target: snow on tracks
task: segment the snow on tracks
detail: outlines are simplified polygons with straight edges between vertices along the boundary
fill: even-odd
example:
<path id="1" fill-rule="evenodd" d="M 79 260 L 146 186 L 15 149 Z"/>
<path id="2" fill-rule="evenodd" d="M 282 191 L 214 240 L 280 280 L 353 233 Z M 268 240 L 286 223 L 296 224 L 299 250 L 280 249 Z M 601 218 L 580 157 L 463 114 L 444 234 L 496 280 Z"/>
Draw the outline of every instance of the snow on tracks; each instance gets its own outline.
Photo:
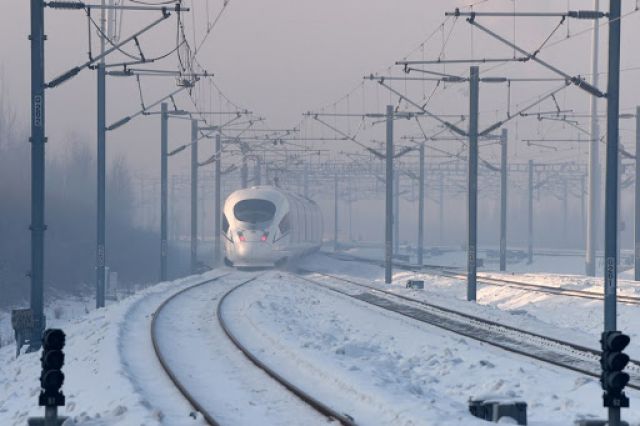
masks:
<path id="1" fill-rule="evenodd" d="M 162 362 L 190 401 L 205 415 L 205 420 L 210 424 L 237 425 L 285 425 L 302 424 L 317 425 L 331 422 L 261 370 L 257 369 L 229 339 L 217 318 L 218 307 L 224 296 L 234 289 L 254 280 L 255 274 L 236 272 L 217 281 L 194 286 L 173 296 L 163 304 L 155 315 L 153 331 L 156 348 L 163 358 Z M 176 424 L 174 420 L 166 424 Z"/>
<path id="2" fill-rule="evenodd" d="M 600 391 L 597 380 L 543 363 L 512 355 L 488 345 L 465 338 L 335 293 L 327 288 L 310 285 L 294 275 L 274 272 L 270 279 L 264 279 L 243 287 L 230 296 L 225 312 L 243 343 L 281 374 L 336 407 L 352 415 L 358 424 L 377 425 L 480 425 L 469 415 L 466 403 L 469 397 L 490 393 L 511 397 L 521 397 L 529 403 L 531 425 L 564 425 L 580 415 L 599 415 L 601 410 Z M 638 422 L 640 416 L 628 414 Z"/>

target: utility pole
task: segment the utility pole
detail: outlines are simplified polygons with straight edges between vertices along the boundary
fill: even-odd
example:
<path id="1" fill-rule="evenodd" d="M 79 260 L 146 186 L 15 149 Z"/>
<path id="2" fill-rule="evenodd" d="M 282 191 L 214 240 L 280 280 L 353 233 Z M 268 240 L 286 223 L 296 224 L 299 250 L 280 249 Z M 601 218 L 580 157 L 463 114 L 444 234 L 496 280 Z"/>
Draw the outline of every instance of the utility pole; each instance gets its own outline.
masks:
<path id="1" fill-rule="evenodd" d="M 29 352 L 40 350 L 42 333 L 44 330 L 46 321 L 43 310 L 44 247 L 44 233 L 46 229 L 44 212 L 45 170 L 45 101 L 44 64 L 44 44 L 46 37 L 44 33 L 44 0 L 31 0 L 30 6 L 31 32 L 30 36 L 31 52 L 31 204 L 31 223 L 30 228 L 31 236 L 30 307 L 33 320 L 33 326 L 30 338 Z"/>
<path id="2" fill-rule="evenodd" d="M 640 107 L 636 107 L 636 144 L 635 177 L 635 214 L 634 257 L 634 278 L 636 281 L 640 281 L 640 159 L 638 155 L 640 152 Z"/>
<path id="3" fill-rule="evenodd" d="M 528 260 L 527 264 L 532 264 L 533 260 L 533 194 L 534 190 L 533 185 L 533 170 L 534 166 L 532 160 L 529 160 L 528 165 Z"/>
<path id="4" fill-rule="evenodd" d="M 103 56 L 97 65 L 97 236 L 96 259 L 96 308 L 101 308 L 105 306 L 105 279 L 106 251 L 106 87 L 105 58 Z M 102 8 L 100 12 L 100 54 L 104 56 L 105 48 L 106 20 L 105 0 L 101 1 Z"/>
<path id="5" fill-rule="evenodd" d="M 599 222 L 600 177 L 599 150 L 600 136 L 600 132 L 598 120 L 598 96 L 591 96 L 591 114 L 589 160 L 588 213 L 585 272 L 589 276 L 595 276 L 596 272 L 596 250 Z M 594 20 L 593 26 L 592 53 L 592 71 L 591 84 L 596 88 L 599 83 L 599 43 L 600 25 L 598 20 Z M 600 11 L 599 0 L 594 0 L 594 11 Z"/>
<path id="6" fill-rule="evenodd" d="M 393 233 L 393 160 L 394 153 L 393 146 L 393 124 L 394 114 L 392 105 L 387 105 L 386 110 L 386 155 L 385 159 L 386 173 L 386 179 L 385 184 L 386 188 L 385 205 L 385 284 L 391 284 L 392 280 L 392 255 Z"/>
<path id="7" fill-rule="evenodd" d="M 338 177 L 337 173 L 334 177 L 334 252 L 338 251 L 338 208 Z"/>
<path id="8" fill-rule="evenodd" d="M 191 123 L 191 211 L 191 236 L 190 259 L 190 270 L 193 275 L 197 272 L 198 231 L 198 212 L 197 212 L 198 196 L 198 120 L 192 118 Z"/>
<path id="9" fill-rule="evenodd" d="M 608 61 L 607 116 L 606 174 L 605 205 L 605 241 L 604 296 L 604 331 L 615 331 L 617 327 L 617 254 L 618 226 L 618 177 L 619 155 L 619 88 L 620 66 L 620 30 L 621 0 L 610 0 L 608 49 L 609 55 Z M 608 421 L 610 426 L 620 426 L 620 406 L 608 406 Z"/>
<path id="10" fill-rule="evenodd" d="M 507 176 L 508 172 L 507 161 L 507 143 L 508 137 L 507 129 L 503 128 L 500 136 L 501 152 L 501 172 L 500 187 L 501 191 L 500 200 L 500 271 L 506 271 L 507 239 Z"/>
<path id="11" fill-rule="evenodd" d="M 215 153 L 216 157 L 215 166 L 215 192 L 214 196 L 215 206 L 214 243 L 214 264 L 218 265 L 221 259 L 221 243 L 220 239 L 221 235 L 221 217 L 222 213 L 221 198 L 221 174 L 222 146 L 220 133 L 218 132 L 215 137 Z"/>
<path id="12" fill-rule="evenodd" d="M 478 174 L 478 124 L 479 90 L 479 67 L 475 66 L 470 66 L 470 107 L 469 130 L 469 152 L 468 156 L 469 160 L 468 171 L 468 231 L 467 254 L 468 263 L 467 280 L 467 301 L 476 301 L 477 273 L 477 214 L 478 192 L 477 182 Z"/>
<path id="13" fill-rule="evenodd" d="M 424 203 L 425 187 L 424 189 L 425 181 L 425 147 L 423 142 L 419 148 L 419 195 L 418 218 L 418 233 L 417 256 L 417 262 L 418 266 L 422 267 L 423 263 L 424 237 Z"/>
<path id="14" fill-rule="evenodd" d="M 160 228 L 161 232 L 160 251 L 160 281 L 167 281 L 167 266 L 168 244 L 168 157 L 168 106 L 166 102 L 161 103 L 161 211 Z"/>

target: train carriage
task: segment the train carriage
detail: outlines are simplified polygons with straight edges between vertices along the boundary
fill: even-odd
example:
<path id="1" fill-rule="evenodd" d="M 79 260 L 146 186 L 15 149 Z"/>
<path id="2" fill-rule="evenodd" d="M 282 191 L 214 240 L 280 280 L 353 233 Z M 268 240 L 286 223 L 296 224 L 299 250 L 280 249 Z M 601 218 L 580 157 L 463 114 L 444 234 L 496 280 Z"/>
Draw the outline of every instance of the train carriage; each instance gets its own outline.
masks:
<path id="1" fill-rule="evenodd" d="M 322 243 L 323 225 L 321 211 L 315 202 L 302 196 L 270 186 L 258 186 L 233 192 L 226 200 L 223 208 L 222 229 L 225 251 L 225 262 L 236 267 L 272 267 L 319 249 Z"/>

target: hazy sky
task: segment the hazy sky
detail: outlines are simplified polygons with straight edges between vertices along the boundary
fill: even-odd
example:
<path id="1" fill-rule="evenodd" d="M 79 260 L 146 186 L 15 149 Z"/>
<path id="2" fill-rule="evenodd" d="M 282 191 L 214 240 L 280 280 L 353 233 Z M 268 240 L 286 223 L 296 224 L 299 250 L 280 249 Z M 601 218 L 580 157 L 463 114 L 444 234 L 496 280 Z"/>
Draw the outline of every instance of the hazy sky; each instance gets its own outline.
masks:
<path id="1" fill-rule="evenodd" d="M 359 83 L 364 75 L 385 69 L 414 48 L 442 23 L 445 11 L 464 6 L 469 1 L 421 0 L 384 1 L 380 0 L 273 0 L 267 1 L 231 0 L 226 11 L 201 51 L 199 59 L 216 77 L 216 83 L 233 101 L 269 119 L 269 126 L 280 128 L 296 125 L 303 112 L 330 104 Z M 95 72 L 85 70 L 78 77 L 47 93 L 47 113 L 48 153 L 61 153 L 64 137 L 74 134 L 93 146 L 95 142 Z M 0 15 L 4 37 L 0 38 L 0 61 L 6 94 L 22 119 L 27 123 L 29 84 L 28 1 L 14 4 Z M 87 23 L 82 11 L 47 10 L 46 74 L 49 80 L 68 68 L 87 60 Z M 143 117 L 108 135 L 108 156 L 126 155 L 132 163 L 150 173 L 156 172 L 158 162 L 159 121 L 158 117 Z M 591 38 L 587 22 L 571 21 L 560 29 L 553 42 L 569 34 L 573 37 L 545 51 L 543 58 L 566 68 L 568 72 L 587 74 L 590 70 Z M 459 19 L 446 50 L 447 57 L 508 56 L 512 53 Z M 140 109 L 135 79 L 110 78 L 108 82 L 108 123 Z M 557 24 L 556 18 L 548 20 L 518 20 L 515 28 L 517 41 L 530 49 L 537 47 Z M 146 56 L 153 56 L 170 49 L 175 39 L 175 22 L 172 18 L 141 39 Z M 640 14 L 633 14 L 623 21 L 623 68 L 640 65 L 634 40 L 640 39 Z M 518 10 L 591 9 L 592 1 L 517 0 Z M 435 110 L 462 112 L 467 108 L 466 86 L 437 94 L 432 105 Z M 482 88 L 481 109 L 486 112 L 484 122 L 489 123 L 500 117 L 493 109 L 504 108 L 505 88 Z M 174 87 L 172 79 L 143 79 L 145 101 L 149 103 Z M 640 76 L 634 71 L 623 75 L 623 107 L 631 107 L 640 102 L 638 85 L 632 83 Z M 129 12 L 124 17 L 123 36 L 155 19 L 157 13 Z M 536 65 L 511 64 L 498 71 L 508 75 L 551 75 Z M 481 22 L 511 39 L 514 31 L 513 19 L 483 18 Z M 558 99 L 586 112 L 588 98 L 576 88 L 570 88 Z M 189 131 L 187 122 L 171 121 L 172 147 L 185 142 Z M 207 1 L 193 0 L 197 38 L 201 37 Z M 492 0 L 477 5 L 478 10 L 511 10 L 514 1 Z M 549 89 L 533 86 L 522 89 L 513 88 L 513 97 L 523 100 Z M 437 34 L 425 48 L 427 58 L 436 56 L 442 44 L 442 34 Z M 173 69 L 176 60 L 172 57 L 157 68 Z M 209 0 L 210 14 L 219 9 L 222 2 Z M 194 18 L 184 16 L 188 34 L 193 28 Z M 173 167 L 183 167 L 188 157 L 174 159 Z M 635 2 L 625 1 L 624 7 L 627 12 L 635 7 Z M 188 106 L 184 96 L 178 103 Z M 465 73 L 465 66 L 454 71 Z M 604 55 L 600 69 L 606 65 Z"/>

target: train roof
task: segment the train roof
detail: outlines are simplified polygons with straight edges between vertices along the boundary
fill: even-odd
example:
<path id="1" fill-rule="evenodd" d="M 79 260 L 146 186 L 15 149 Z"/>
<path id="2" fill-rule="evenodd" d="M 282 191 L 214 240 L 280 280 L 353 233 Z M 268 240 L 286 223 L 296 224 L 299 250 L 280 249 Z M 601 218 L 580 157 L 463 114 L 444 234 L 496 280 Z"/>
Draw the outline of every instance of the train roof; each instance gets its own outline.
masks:
<path id="1" fill-rule="evenodd" d="M 260 185 L 234 191 L 227 198 L 225 204 L 229 202 L 237 203 L 240 200 L 252 198 L 259 198 L 268 200 L 276 203 L 291 198 L 295 199 L 301 202 L 305 202 L 316 205 L 315 201 L 311 200 L 311 199 L 299 194 L 269 185 Z"/>

